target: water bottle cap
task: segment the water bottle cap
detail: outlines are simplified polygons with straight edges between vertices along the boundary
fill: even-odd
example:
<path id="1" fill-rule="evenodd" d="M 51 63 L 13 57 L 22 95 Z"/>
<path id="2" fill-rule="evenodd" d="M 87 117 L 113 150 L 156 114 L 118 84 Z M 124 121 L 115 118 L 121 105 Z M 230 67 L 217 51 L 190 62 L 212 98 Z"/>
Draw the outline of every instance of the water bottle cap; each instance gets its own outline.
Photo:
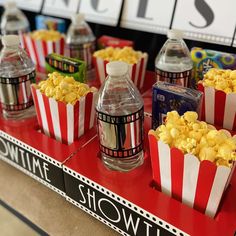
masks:
<path id="1" fill-rule="evenodd" d="M 106 70 L 108 75 L 113 76 L 120 76 L 125 75 L 128 71 L 128 64 L 124 62 L 118 61 L 113 61 L 115 62 L 110 62 L 107 64 L 106 65 Z"/>
<path id="2" fill-rule="evenodd" d="M 14 1 L 7 1 L 6 3 L 5 1 L 4 7 L 7 8 L 15 8 L 16 6 L 16 2 Z"/>
<path id="3" fill-rule="evenodd" d="M 2 37 L 2 42 L 3 46 L 15 46 L 20 44 L 20 40 L 19 36 L 15 35 L 5 35 L 3 36 Z"/>
<path id="4" fill-rule="evenodd" d="M 183 32 L 180 30 L 173 29 L 169 30 L 167 35 L 169 39 L 182 39 L 183 37 Z"/>
<path id="5" fill-rule="evenodd" d="M 78 13 L 80 14 L 74 14 L 71 19 L 74 24 L 78 24 L 82 21 L 84 21 L 85 17 L 86 16 L 82 13 Z"/>

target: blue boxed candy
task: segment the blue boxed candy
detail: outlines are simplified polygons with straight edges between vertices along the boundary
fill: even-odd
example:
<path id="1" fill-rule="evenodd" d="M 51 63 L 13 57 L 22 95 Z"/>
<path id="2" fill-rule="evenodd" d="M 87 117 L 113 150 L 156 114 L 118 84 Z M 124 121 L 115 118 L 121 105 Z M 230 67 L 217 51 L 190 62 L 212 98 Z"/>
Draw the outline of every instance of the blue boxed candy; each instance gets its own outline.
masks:
<path id="1" fill-rule="evenodd" d="M 65 33 L 66 28 L 65 21 L 66 20 L 62 19 L 53 17 L 44 16 L 42 15 L 38 15 L 35 17 L 36 29 L 36 30 L 45 29 L 49 30 L 53 30 L 58 31 L 62 33 Z"/>
<path id="2" fill-rule="evenodd" d="M 163 82 L 159 81 L 153 85 L 152 94 L 152 128 L 155 129 L 164 122 L 167 112 L 175 110 L 180 114 L 178 115 L 183 115 L 187 111 L 196 111 L 199 115 L 200 113 L 202 96 L 202 92 L 192 89 L 173 84 L 167 82 Z"/>

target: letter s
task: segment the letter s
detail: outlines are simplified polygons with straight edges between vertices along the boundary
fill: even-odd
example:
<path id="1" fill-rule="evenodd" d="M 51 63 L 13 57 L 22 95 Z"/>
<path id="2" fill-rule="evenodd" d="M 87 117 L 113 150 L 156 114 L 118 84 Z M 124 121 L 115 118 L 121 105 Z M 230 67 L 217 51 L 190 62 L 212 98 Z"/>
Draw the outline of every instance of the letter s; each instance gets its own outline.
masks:
<path id="1" fill-rule="evenodd" d="M 99 11 L 98 8 L 99 0 L 91 0 L 91 4 L 95 11 L 96 10 L 98 12 L 106 12 L 107 10 L 108 9 L 104 9 Z"/>
<path id="2" fill-rule="evenodd" d="M 206 20 L 206 24 L 202 26 L 198 26 L 194 24 L 191 22 L 189 22 L 190 25 L 196 28 L 205 28 L 209 26 L 214 20 L 214 13 L 210 7 L 205 1 L 206 0 L 195 0 L 195 6 L 196 8 L 199 12 L 204 18 Z"/>

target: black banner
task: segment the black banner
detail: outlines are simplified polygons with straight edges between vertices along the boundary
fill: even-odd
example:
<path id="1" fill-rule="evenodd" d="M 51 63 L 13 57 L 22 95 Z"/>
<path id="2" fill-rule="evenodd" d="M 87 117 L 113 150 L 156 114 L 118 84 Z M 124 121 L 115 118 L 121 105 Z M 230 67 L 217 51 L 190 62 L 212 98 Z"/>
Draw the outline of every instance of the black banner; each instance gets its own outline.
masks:
<path id="1" fill-rule="evenodd" d="M 4 137 L 0 136 L 0 155 L 3 160 L 6 160 L 11 163 L 23 168 L 28 174 L 32 174 L 37 177 L 49 184 L 55 187 L 63 192 L 65 191 L 63 176 L 63 172 L 62 167 L 57 166 L 53 164 L 48 161 L 43 159 L 44 158 L 37 155 L 41 153 L 34 153 L 30 152 L 24 144 L 15 144 L 14 142 L 10 141 Z"/>
<path id="2" fill-rule="evenodd" d="M 156 223 L 152 221 L 154 217 L 141 211 L 139 213 L 136 211 L 129 208 L 130 203 L 121 204 L 122 200 L 119 201 L 114 199 L 116 197 L 112 193 L 100 188 L 102 192 L 98 190 L 96 184 L 92 184 L 93 187 L 87 184 L 85 179 L 82 176 L 80 180 L 65 172 L 64 176 L 66 192 L 67 196 L 94 213 L 98 216 L 105 220 L 112 225 L 118 228 L 124 232 L 130 235 L 141 236 L 169 236 L 176 235 L 178 230 L 165 222 L 159 221 L 155 218 Z M 178 235 L 186 235 L 181 232 Z M 138 208 L 136 207 L 132 207 L 133 209 Z"/>

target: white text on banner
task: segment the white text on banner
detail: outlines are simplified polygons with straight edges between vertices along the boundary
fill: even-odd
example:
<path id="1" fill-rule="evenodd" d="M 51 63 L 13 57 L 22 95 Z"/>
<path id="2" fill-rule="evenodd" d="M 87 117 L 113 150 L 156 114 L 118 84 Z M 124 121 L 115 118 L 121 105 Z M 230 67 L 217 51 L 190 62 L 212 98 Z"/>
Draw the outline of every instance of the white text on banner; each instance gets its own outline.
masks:
<path id="1" fill-rule="evenodd" d="M 116 26 L 118 22 L 119 17 L 122 4 L 122 0 L 81 0 L 81 2 L 79 12 L 84 13 L 87 21 L 95 23 L 103 24 L 107 25 Z"/>
<path id="2" fill-rule="evenodd" d="M 34 12 L 39 12 L 41 9 L 42 4 L 43 0 L 36 0 L 38 1 L 32 0 L 18 0 L 16 1 L 15 1 L 18 7 L 24 10 L 28 10 Z M 8 0 L 0 0 L 0 5 L 5 5 L 3 4 L 10 1 Z"/>
<path id="3" fill-rule="evenodd" d="M 193 39 L 206 42 L 222 44 L 227 45 L 231 45 L 236 23 L 236 17 L 235 13 L 236 5 L 236 1 L 234 0 L 220 1 L 222 0 L 178 0 L 172 26 L 172 28 L 179 29 L 185 31 L 185 38 Z"/>
<path id="4" fill-rule="evenodd" d="M 42 10 L 43 14 L 45 14 L 66 18 L 71 18 L 72 15 L 77 12 L 80 0 L 46 0 L 44 1 L 43 12 Z"/>
<path id="5" fill-rule="evenodd" d="M 166 1 L 160 0 L 126 0 L 124 6 L 121 22 L 121 26 L 125 28 L 129 28 L 139 30 L 156 33 L 166 34 L 170 26 L 175 0 L 164 0 Z"/>

